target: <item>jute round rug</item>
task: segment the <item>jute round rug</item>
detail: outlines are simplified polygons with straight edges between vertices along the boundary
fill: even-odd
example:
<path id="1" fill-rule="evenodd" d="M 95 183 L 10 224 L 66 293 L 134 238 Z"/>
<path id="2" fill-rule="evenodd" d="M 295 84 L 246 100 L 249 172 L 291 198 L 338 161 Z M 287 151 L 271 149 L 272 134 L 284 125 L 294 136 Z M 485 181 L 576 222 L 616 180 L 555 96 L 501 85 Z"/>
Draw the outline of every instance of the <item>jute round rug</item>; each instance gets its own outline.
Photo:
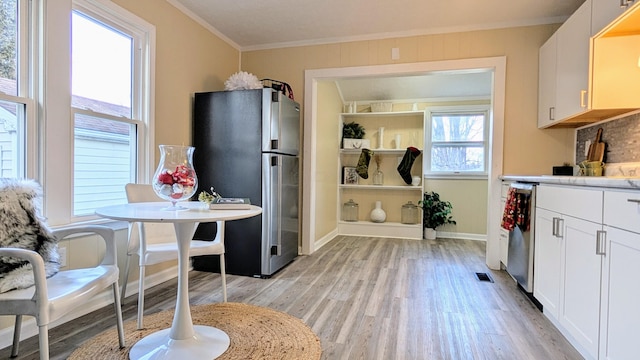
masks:
<path id="1" fill-rule="evenodd" d="M 282 312 L 267 308 L 240 303 L 222 303 L 190 306 L 194 325 L 210 325 L 225 331 L 230 338 L 230 346 L 218 359 L 224 360 L 257 359 L 265 360 L 278 359 L 304 360 L 321 359 L 321 347 L 320 340 L 312 330 L 299 319 Z M 173 310 L 144 316 L 145 329 L 136 330 L 136 319 L 125 322 L 125 330 L 126 348 L 119 349 L 116 328 L 110 329 L 87 341 L 72 353 L 67 360 L 106 359 L 113 360 L 128 359 L 129 350 L 138 340 L 151 333 L 171 326 Z"/>

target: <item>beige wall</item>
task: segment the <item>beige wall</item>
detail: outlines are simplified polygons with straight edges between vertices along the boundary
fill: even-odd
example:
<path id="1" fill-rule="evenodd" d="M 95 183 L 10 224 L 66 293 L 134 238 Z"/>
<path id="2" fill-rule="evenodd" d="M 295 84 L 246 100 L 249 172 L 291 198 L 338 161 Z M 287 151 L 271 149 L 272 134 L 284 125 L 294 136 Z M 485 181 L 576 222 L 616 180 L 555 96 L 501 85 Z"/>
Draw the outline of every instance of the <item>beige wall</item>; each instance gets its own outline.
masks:
<path id="1" fill-rule="evenodd" d="M 455 225 L 445 225 L 438 229 L 438 231 L 476 235 L 478 239 L 487 234 L 487 180 L 442 179 L 430 179 L 425 179 L 424 188 L 426 192 L 434 191 L 439 194 L 442 200 L 451 202 L 452 206 L 452 215 L 457 224 Z"/>
<path id="2" fill-rule="evenodd" d="M 337 228 L 337 210 L 339 174 L 337 167 L 339 155 L 340 142 L 338 134 L 340 130 L 339 121 L 339 115 L 342 110 L 342 102 L 334 82 L 324 82 L 318 82 L 318 102 L 322 105 L 318 107 L 318 123 L 323 125 L 318 127 L 318 139 L 323 140 L 318 142 L 317 149 L 319 156 L 316 157 L 316 188 L 319 195 L 316 199 L 316 203 L 310 211 L 316 222 L 316 231 L 319 237 L 324 237 Z"/>
<path id="3" fill-rule="evenodd" d="M 537 129 L 538 48 L 557 29 L 558 25 L 544 25 L 494 30 L 419 36 L 411 37 L 265 50 L 242 52 L 242 69 L 260 76 L 283 80 L 291 85 L 299 102 L 303 97 L 304 70 L 388 64 L 423 62 L 442 60 L 499 56 L 507 56 L 504 158 L 503 173 L 529 175 L 550 174 L 552 166 L 572 161 L 573 149 L 573 131 L 565 129 Z M 401 56 L 399 61 L 390 60 L 392 47 L 399 47 Z"/>
<path id="4" fill-rule="evenodd" d="M 422 62 L 471 58 L 507 56 L 504 138 L 504 154 L 493 154 L 503 158 L 503 174 L 515 174 L 528 175 L 551 174 L 551 166 L 573 161 L 573 131 L 568 129 L 537 129 L 538 49 L 559 25 L 542 25 L 493 30 L 431 35 L 286 48 L 242 52 L 241 68 L 258 76 L 282 80 L 291 85 L 299 102 L 303 97 L 305 70 Z M 390 59 L 392 48 L 399 48 L 401 57 L 397 62 Z"/>
<path id="5" fill-rule="evenodd" d="M 155 144 L 191 144 L 192 97 L 195 92 L 224 90 L 224 82 L 229 76 L 238 71 L 239 65 L 239 52 L 167 2 L 154 0 L 114 0 L 114 2 L 150 23 L 156 27 L 155 96 Z M 160 154 L 156 148 L 156 159 Z"/>

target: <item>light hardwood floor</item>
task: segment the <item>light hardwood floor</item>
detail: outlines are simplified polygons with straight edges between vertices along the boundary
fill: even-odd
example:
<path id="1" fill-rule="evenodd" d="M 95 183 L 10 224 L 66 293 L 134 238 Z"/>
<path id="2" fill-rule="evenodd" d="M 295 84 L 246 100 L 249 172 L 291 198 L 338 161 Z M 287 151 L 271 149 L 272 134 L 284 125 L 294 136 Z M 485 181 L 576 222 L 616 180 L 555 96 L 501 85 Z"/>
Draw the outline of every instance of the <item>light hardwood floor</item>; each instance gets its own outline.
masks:
<path id="1" fill-rule="evenodd" d="M 512 279 L 503 271 L 492 271 L 485 266 L 485 242 L 447 239 L 429 241 L 339 236 L 311 256 L 302 256 L 270 279 L 261 279 L 228 275 L 228 300 L 273 308 L 300 318 L 312 328 L 321 339 L 324 359 L 560 359 L 583 359 L 580 355 L 518 289 Z M 110 327 L 114 323 L 111 306 L 53 329 L 50 333 L 52 359 L 65 359 L 81 342 Z M 221 302 L 220 275 L 193 271 L 190 277 L 191 304 Z M 170 281 L 146 291 L 147 314 L 174 307 L 176 281 Z M 37 336 L 22 342 L 20 359 L 37 359 Z M 125 319 L 135 319 L 136 296 L 129 296 L 123 305 Z M 477 279 L 476 272 L 488 274 L 495 282 L 482 282 Z M 0 349 L 0 360 L 9 358 L 10 348 Z"/>

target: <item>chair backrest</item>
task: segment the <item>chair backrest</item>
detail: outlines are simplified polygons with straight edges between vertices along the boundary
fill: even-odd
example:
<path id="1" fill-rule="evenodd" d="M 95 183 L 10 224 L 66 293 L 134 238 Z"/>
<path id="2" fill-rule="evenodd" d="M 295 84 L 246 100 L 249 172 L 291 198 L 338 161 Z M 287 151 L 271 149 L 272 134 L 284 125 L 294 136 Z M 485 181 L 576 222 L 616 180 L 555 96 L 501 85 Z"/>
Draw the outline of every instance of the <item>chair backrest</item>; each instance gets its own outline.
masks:
<path id="1" fill-rule="evenodd" d="M 148 184 L 136 184 L 130 183 L 125 186 L 127 197 L 129 203 L 144 202 L 155 202 L 166 201 L 157 196 L 157 195 L 153 189 L 152 185 Z"/>
<path id="2" fill-rule="evenodd" d="M 131 229 L 128 252 L 137 251 L 140 247 L 140 234 L 142 233 L 146 244 L 169 243 L 175 243 L 176 239 L 175 230 L 173 225 L 169 223 L 153 223 L 148 222 L 144 223 L 139 223 Z M 158 197 L 150 184 L 136 184 L 130 183 L 125 186 L 127 197 L 129 203 L 144 202 L 158 202 L 167 201 Z"/>
<path id="3" fill-rule="evenodd" d="M 43 259 L 47 278 L 58 272 L 60 265 L 57 245 L 58 241 L 52 233 L 46 223 L 41 211 L 42 199 L 42 188 L 35 180 L 26 179 L 0 178 L 0 247 L 19 248 L 38 252 Z M 15 288 L 25 288 L 34 284 L 33 273 L 31 269 L 31 265 L 27 260 L 0 256 L 0 292 L 8 291 Z"/>

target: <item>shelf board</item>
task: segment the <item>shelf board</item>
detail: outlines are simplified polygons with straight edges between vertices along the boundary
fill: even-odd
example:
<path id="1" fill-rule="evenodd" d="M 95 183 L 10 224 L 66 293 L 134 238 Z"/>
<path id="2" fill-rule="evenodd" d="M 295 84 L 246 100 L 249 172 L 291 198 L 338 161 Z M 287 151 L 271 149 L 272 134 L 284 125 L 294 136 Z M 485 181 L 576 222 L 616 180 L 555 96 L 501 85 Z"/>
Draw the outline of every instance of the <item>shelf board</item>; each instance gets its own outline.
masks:
<path id="1" fill-rule="evenodd" d="M 339 187 L 343 189 L 347 189 L 370 190 L 406 190 L 411 191 L 422 190 L 422 185 L 417 186 L 409 185 L 370 185 L 344 184 L 340 184 Z"/>
<path id="2" fill-rule="evenodd" d="M 418 110 L 414 111 L 410 111 L 380 112 L 371 112 L 349 113 L 343 113 L 341 114 L 345 117 L 349 117 L 372 116 L 384 116 L 407 115 L 424 115 L 425 111 L 423 110 Z"/>
<path id="3" fill-rule="evenodd" d="M 339 221 L 339 234 L 344 235 L 369 236 L 378 237 L 408 238 L 413 239 L 422 239 L 423 233 L 423 229 L 422 224 L 404 224 L 396 222 L 390 222 L 376 223 L 369 221 L 359 221 L 355 222 Z"/>
<path id="4" fill-rule="evenodd" d="M 406 151 L 406 149 L 370 149 L 375 153 L 373 154 L 403 155 Z M 363 149 L 340 149 L 340 153 L 349 155 L 350 154 L 360 154 L 362 150 Z M 418 149 L 421 151 L 422 153 L 422 149 Z"/>

